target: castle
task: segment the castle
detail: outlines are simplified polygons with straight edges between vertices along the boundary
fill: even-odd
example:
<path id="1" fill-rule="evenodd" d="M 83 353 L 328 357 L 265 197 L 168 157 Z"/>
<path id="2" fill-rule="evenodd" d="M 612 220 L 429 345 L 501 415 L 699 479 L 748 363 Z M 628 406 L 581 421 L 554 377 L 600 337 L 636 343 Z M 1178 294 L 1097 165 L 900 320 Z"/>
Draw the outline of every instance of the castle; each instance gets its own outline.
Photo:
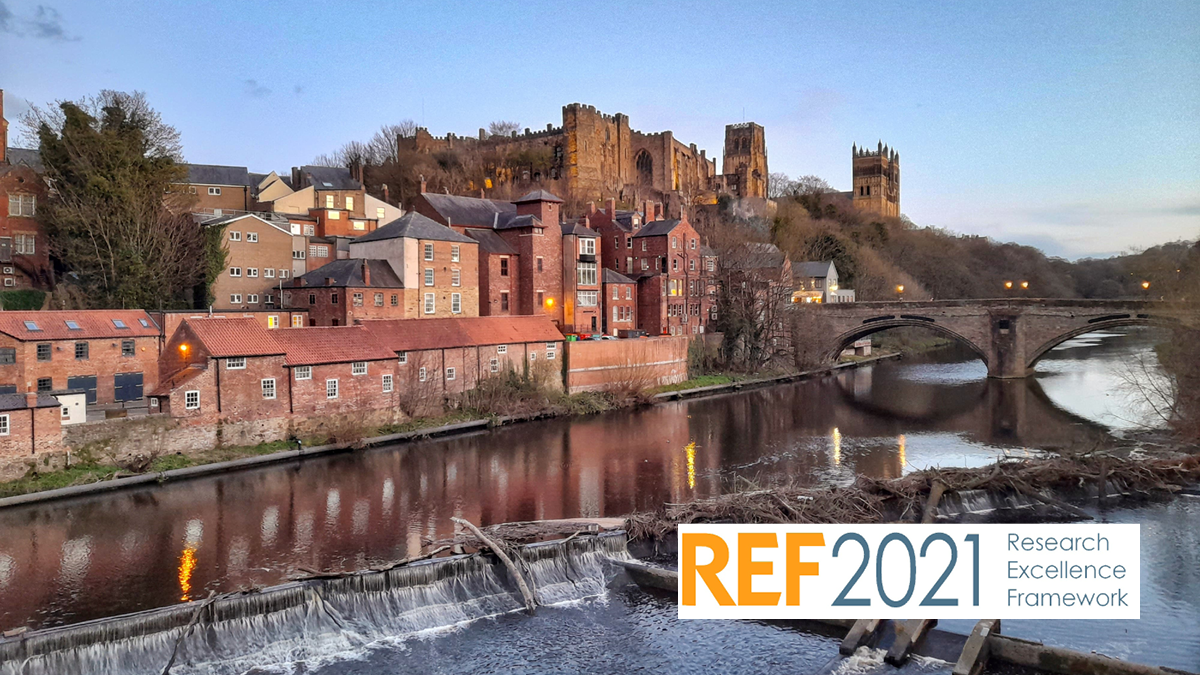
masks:
<path id="1" fill-rule="evenodd" d="M 894 149 L 890 149 L 880 141 L 876 151 L 870 151 L 852 144 L 853 189 L 851 195 L 855 207 L 878 215 L 890 217 L 900 217 L 900 156 Z"/>
<path id="2" fill-rule="evenodd" d="M 525 181 L 536 181 L 559 193 L 583 200 L 614 198 L 629 204 L 650 200 L 663 201 L 670 213 L 678 213 L 696 206 L 716 203 L 718 195 L 766 200 L 768 171 L 764 127 L 751 122 L 726 126 L 723 163 L 719 174 L 715 158 L 709 158 L 704 150 L 677 140 L 671 131 L 644 133 L 631 128 L 628 116 L 620 113 L 609 115 L 596 110 L 594 106 L 572 103 L 562 108 L 562 126 L 547 125 L 546 130 L 514 132 L 509 136 L 491 136 L 481 128 L 478 138 L 448 135 L 434 138 L 425 128 L 419 128 L 414 136 L 398 138 L 399 147 L 425 154 L 453 151 L 475 153 L 482 163 L 486 177 L 481 188 Z"/>

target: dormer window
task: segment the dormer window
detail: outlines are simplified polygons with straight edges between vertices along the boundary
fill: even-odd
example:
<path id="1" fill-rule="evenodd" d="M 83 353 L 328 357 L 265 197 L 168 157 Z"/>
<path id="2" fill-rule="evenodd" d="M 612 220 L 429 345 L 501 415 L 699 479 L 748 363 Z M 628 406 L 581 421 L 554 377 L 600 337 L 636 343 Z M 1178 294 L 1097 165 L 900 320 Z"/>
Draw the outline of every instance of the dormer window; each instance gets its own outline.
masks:
<path id="1" fill-rule="evenodd" d="M 590 237 L 580 238 L 580 253 L 587 255 L 595 255 L 595 239 Z"/>

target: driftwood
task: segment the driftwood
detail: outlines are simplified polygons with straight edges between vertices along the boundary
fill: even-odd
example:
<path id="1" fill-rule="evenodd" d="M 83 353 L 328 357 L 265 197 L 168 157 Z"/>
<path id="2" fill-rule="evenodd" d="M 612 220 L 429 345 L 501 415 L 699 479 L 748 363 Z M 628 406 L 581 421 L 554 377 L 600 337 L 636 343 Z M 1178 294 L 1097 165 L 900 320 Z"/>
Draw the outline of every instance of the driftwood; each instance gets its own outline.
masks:
<path id="1" fill-rule="evenodd" d="M 500 558 L 516 581 L 524 600 L 528 613 L 533 614 L 536 608 L 536 599 L 526 583 L 524 577 L 512 560 L 503 549 L 486 536 L 478 527 L 463 518 L 451 517 L 452 521 L 469 529 L 476 538 L 485 545 L 492 549 L 495 554 Z"/>
<path id="2" fill-rule="evenodd" d="M 176 659 L 178 650 L 183 640 L 191 634 L 202 612 L 217 599 L 215 591 L 212 591 L 204 602 L 199 605 L 193 613 L 191 618 L 183 631 L 177 639 L 175 643 L 169 660 L 163 669 L 161 675 L 169 675 L 169 671 L 173 666 Z"/>
<path id="3" fill-rule="evenodd" d="M 936 514 L 937 506 L 947 487 L 942 481 L 935 480 L 932 484 L 921 522 L 924 524 L 932 523 Z"/>
<path id="4" fill-rule="evenodd" d="M 303 566 L 296 566 L 297 570 L 306 574 L 290 577 L 289 581 L 302 581 L 322 579 L 335 579 L 348 577 L 359 573 L 359 571 L 339 572 L 326 572 Z M 371 572 L 385 572 L 414 562 L 431 558 L 447 550 L 451 549 L 451 545 L 443 545 L 427 553 L 409 557 L 385 565 L 368 568 Z"/>

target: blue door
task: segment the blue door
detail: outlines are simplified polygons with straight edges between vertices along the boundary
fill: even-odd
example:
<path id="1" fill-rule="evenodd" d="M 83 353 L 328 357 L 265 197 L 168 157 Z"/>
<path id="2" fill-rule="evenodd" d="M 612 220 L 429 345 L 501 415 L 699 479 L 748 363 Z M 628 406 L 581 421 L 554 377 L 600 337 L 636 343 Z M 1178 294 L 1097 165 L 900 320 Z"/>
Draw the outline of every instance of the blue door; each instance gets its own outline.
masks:
<path id="1" fill-rule="evenodd" d="M 114 401 L 121 402 L 140 400 L 143 396 L 143 373 L 138 372 L 136 373 L 119 373 L 114 375 Z"/>
<path id="2" fill-rule="evenodd" d="M 86 402 L 88 405 L 97 403 L 97 378 L 94 374 L 90 376 L 81 376 L 69 377 L 67 380 L 67 389 L 72 390 L 84 390 L 86 393 Z"/>

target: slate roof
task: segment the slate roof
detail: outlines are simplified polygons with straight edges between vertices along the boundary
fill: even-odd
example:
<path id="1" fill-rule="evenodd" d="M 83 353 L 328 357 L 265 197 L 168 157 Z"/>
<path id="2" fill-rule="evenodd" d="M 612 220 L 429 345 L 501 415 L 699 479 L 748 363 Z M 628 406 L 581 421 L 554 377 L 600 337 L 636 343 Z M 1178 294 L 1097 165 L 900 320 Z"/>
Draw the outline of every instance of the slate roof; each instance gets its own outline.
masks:
<path id="1" fill-rule="evenodd" d="M 11 147 L 6 147 L 6 158 L 9 163 L 13 165 L 23 164 L 33 169 L 38 172 L 44 171 L 44 167 L 41 161 L 40 151 L 36 149 L 30 149 Z"/>
<path id="2" fill-rule="evenodd" d="M 539 315 L 526 316 L 500 316 L 461 318 L 385 320 L 364 320 L 361 325 L 376 336 L 378 340 L 394 352 L 495 345 L 563 341 L 563 336 L 547 317 Z"/>
<path id="3" fill-rule="evenodd" d="M 747 242 L 742 244 L 727 257 L 727 264 L 736 269 L 757 269 L 778 268 L 784 264 L 786 257 L 781 250 L 773 244 L 758 242 Z"/>
<path id="4" fill-rule="evenodd" d="M 658 236 L 667 234 L 680 224 L 682 220 L 675 219 L 671 220 L 663 220 L 655 221 L 645 224 L 638 232 L 634 234 L 634 238 L 652 236 Z"/>
<path id="5" fill-rule="evenodd" d="M 301 174 L 307 177 L 308 184 L 319 190 L 354 190 L 361 189 L 362 185 L 352 177 L 349 169 L 344 167 L 302 166 L 300 170 Z"/>
<path id="6" fill-rule="evenodd" d="M 615 270 L 608 268 L 604 268 L 602 282 L 605 284 L 615 283 L 628 284 L 635 283 L 634 280 L 621 274 Z"/>
<path id="7" fill-rule="evenodd" d="M 30 407 L 27 402 L 25 394 L 21 393 L 12 393 L 8 394 L 0 394 L 0 411 L 24 410 Z M 55 397 L 47 394 L 38 394 L 34 408 L 62 407 L 62 404 Z"/>
<path id="8" fill-rule="evenodd" d="M 480 251 L 491 254 L 508 255 L 517 255 L 517 251 L 513 248 L 498 235 L 493 231 L 489 229 L 479 229 L 474 228 L 466 230 L 466 235 L 477 241 L 480 247 Z"/>
<path id="9" fill-rule="evenodd" d="M 452 225 L 483 227 L 493 227 L 497 221 L 497 214 L 516 214 L 516 206 L 502 201 L 433 193 L 421 193 L 433 209 Z"/>
<path id="10" fill-rule="evenodd" d="M 537 217 L 530 214 L 514 215 L 516 214 L 500 214 L 492 228 L 497 230 L 514 229 L 529 227 L 542 226 L 541 222 Z"/>
<path id="11" fill-rule="evenodd" d="M 206 318 L 186 319 L 185 321 L 210 356 L 217 358 L 248 356 L 264 356 L 284 354 L 284 350 L 273 338 L 270 331 L 254 318 Z"/>
<path id="12" fill-rule="evenodd" d="M 404 288 L 402 281 L 389 262 L 381 259 L 342 259 L 332 261 L 300 277 L 306 287 L 320 287 L 324 286 L 343 287 Z M 371 284 L 363 284 L 363 265 L 365 261 L 369 266 Z M 325 284 L 330 277 L 334 280 L 333 285 Z M 292 286 L 298 287 L 294 279 Z"/>
<path id="13" fill-rule="evenodd" d="M 568 224 L 562 224 L 561 227 L 563 235 L 573 235 L 583 237 L 597 238 L 601 236 L 598 232 L 587 227 L 580 222 Z"/>
<path id="14" fill-rule="evenodd" d="M 219 216 L 203 220 L 200 224 L 206 227 L 222 225 L 227 225 L 240 220 L 249 218 L 258 220 L 284 232 L 291 236 L 291 226 L 290 222 L 287 218 L 277 214 L 264 212 L 260 214 L 239 214 Z"/>
<path id="15" fill-rule="evenodd" d="M 308 327 L 280 329 L 272 332 L 271 336 L 285 350 L 287 366 L 315 365 L 361 361 L 393 360 L 396 354 L 377 340 L 374 334 L 357 325 L 336 327 Z"/>
<path id="16" fill-rule="evenodd" d="M 158 336 L 161 329 L 144 310 L 62 310 L 58 311 L 0 311 L 0 332 L 22 341 L 35 341 L 118 338 Z M 66 321 L 73 321 L 80 329 L 74 330 L 68 327 Z M 114 320 L 122 321 L 127 328 L 119 328 L 114 324 Z M 32 330 L 24 324 L 31 320 L 38 330 Z"/>
<path id="17" fill-rule="evenodd" d="M 792 268 L 793 277 L 802 278 L 827 278 L 833 268 L 833 261 L 823 261 L 821 262 L 803 262 L 793 263 Z"/>
<path id="18" fill-rule="evenodd" d="M 512 203 L 516 204 L 547 201 L 545 202 L 564 203 L 562 199 L 551 193 L 545 190 L 540 189 L 531 192 L 521 197 Z"/>
<path id="19" fill-rule="evenodd" d="M 250 187 L 250 176 L 246 167 L 197 164 L 185 164 L 188 172 L 187 183 L 192 184 L 233 186 Z"/>
<path id="20" fill-rule="evenodd" d="M 425 216 L 415 212 L 411 212 L 372 232 L 352 240 L 357 243 L 361 243 L 400 238 L 411 238 L 425 240 L 434 240 L 467 243 L 475 244 L 475 240 L 467 237 Z"/>

